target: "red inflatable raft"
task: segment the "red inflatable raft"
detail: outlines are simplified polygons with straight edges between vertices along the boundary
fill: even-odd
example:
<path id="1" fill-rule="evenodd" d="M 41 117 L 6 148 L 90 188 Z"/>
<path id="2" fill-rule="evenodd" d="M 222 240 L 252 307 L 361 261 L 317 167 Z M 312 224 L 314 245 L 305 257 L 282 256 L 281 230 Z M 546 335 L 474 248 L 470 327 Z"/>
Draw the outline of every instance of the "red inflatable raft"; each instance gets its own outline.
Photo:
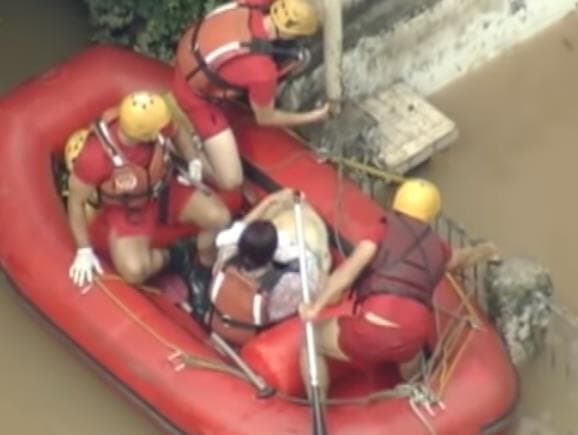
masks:
<path id="1" fill-rule="evenodd" d="M 202 330 L 161 296 L 149 296 L 108 275 L 83 296 L 70 282 L 66 273 L 75 252 L 63 206 L 53 182 L 51 155 L 62 152 L 64 142 L 71 132 L 86 125 L 101 111 L 117 102 L 127 92 L 141 88 L 167 90 L 172 71 L 165 65 L 125 50 L 109 47 L 92 48 L 39 77 L 27 81 L 0 99 L 0 163 L 3 180 L 0 192 L 0 212 L 5 223 L 0 227 L 0 261 L 22 298 L 106 377 L 150 414 L 169 433 L 228 435 L 311 434 L 311 413 L 308 407 L 287 399 L 303 392 L 297 368 L 297 348 L 302 336 L 302 324 L 294 318 L 260 335 L 242 349 L 242 355 L 279 393 L 268 398 L 259 398 L 249 383 L 230 374 L 190 367 L 178 371 L 168 357 L 177 351 L 189 356 L 224 362 L 203 337 Z M 475 304 L 469 305 L 453 280 L 446 279 L 438 287 L 435 300 L 455 315 L 438 314 L 441 334 L 436 363 L 431 366 L 429 385 L 441 402 L 431 416 L 421 402 L 407 397 L 382 398 L 329 405 L 325 411 L 330 435 L 414 435 L 427 434 L 464 435 L 501 433 L 511 420 L 518 393 L 518 379 L 500 339 Z M 343 241 L 354 242 L 365 224 L 379 218 L 383 210 L 348 181 L 341 186 L 332 166 L 318 162 L 301 142 L 282 130 L 257 127 L 247 116 L 235 116 L 234 126 L 246 167 L 247 175 L 261 193 L 284 185 L 302 189 L 329 225 L 336 224 Z M 341 367 L 331 397 L 360 397 L 399 382 L 396 368 L 384 367 L 369 374 Z M 334 203 L 339 193 L 342 203 L 341 211 Z M 478 328 L 463 319 L 477 320 Z"/>

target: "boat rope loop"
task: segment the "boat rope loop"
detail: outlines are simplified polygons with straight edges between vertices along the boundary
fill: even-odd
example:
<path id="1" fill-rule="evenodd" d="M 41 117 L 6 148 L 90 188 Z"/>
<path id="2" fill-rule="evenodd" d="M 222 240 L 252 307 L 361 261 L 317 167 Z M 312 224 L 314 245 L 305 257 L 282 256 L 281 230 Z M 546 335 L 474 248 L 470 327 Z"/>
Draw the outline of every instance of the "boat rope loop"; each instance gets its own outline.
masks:
<path id="1" fill-rule="evenodd" d="M 248 382 L 247 376 L 241 371 L 220 360 L 197 356 L 187 352 L 182 348 L 163 336 L 132 311 L 113 291 L 106 282 L 123 280 L 119 276 L 112 274 L 106 274 L 99 277 L 95 280 L 96 286 L 120 309 L 141 328 L 164 346 L 171 353 L 168 359 L 174 363 L 175 369 L 180 370 L 185 367 L 216 371 L 232 375 Z M 406 398 L 415 404 L 424 406 L 427 411 L 437 404 L 443 409 L 443 404 L 436 394 L 426 386 L 418 382 L 414 383 L 401 384 L 392 389 L 378 391 L 359 398 L 326 399 L 325 404 L 335 406 L 366 405 L 377 401 L 395 398 Z M 308 399 L 284 394 L 277 391 L 277 397 L 298 404 L 309 405 Z"/>

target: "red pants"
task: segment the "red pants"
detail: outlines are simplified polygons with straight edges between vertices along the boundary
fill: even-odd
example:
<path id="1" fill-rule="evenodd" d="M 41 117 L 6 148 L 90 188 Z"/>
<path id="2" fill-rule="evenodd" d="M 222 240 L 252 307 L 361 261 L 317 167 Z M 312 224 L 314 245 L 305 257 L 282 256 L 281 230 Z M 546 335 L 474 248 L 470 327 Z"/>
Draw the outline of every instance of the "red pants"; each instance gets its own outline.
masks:
<path id="1" fill-rule="evenodd" d="M 209 138 L 229 128 L 229 123 L 222 109 L 217 105 L 209 102 L 196 95 L 192 90 L 181 73 L 175 71 L 172 88 L 176 100 L 191 122 L 200 138 L 204 140 Z"/>
<path id="2" fill-rule="evenodd" d="M 362 366 L 370 366 L 388 362 L 402 363 L 410 360 L 429 342 L 434 333 L 434 320 L 432 311 L 424 305 L 412 299 L 393 295 L 382 294 L 370 296 L 359 306 L 357 313 L 347 316 L 339 316 L 338 321 L 340 330 L 339 341 L 340 348 L 354 364 Z M 366 312 L 371 312 L 391 322 L 396 323 L 400 327 L 390 327 L 373 324 L 366 320 L 363 316 Z"/>
<path id="3" fill-rule="evenodd" d="M 143 236 L 147 236 L 152 237 L 157 227 L 161 222 L 161 208 L 159 200 L 153 200 L 141 210 L 131 212 L 127 211 L 125 207 L 119 206 L 105 206 L 102 210 L 109 234 L 113 234 L 118 237 Z M 180 215 L 195 191 L 195 187 L 185 186 L 172 179 L 168 188 L 168 200 L 167 215 L 168 223 L 177 223 Z"/>

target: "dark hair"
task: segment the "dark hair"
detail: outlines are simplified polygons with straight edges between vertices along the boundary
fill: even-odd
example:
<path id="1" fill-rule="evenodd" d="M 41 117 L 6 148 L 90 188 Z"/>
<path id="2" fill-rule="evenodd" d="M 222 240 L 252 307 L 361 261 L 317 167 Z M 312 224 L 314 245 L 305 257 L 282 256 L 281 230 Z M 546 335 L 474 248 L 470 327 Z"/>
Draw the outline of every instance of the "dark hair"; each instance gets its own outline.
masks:
<path id="1" fill-rule="evenodd" d="M 274 253 L 277 248 L 278 240 L 277 230 L 271 222 L 263 220 L 256 220 L 248 225 L 242 233 L 238 243 L 238 251 L 240 260 L 243 267 L 250 270 L 263 266 L 272 260 Z"/>

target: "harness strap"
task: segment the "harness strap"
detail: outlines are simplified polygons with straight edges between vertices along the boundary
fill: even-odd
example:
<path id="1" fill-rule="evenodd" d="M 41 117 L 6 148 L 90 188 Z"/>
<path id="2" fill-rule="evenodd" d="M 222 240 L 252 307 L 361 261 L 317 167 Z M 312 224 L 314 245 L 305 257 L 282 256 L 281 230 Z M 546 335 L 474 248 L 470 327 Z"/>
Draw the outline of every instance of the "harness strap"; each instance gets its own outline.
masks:
<path id="1" fill-rule="evenodd" d="M 261 297 L 262 294 L 270 292 L 277 284 L 286 272 L 299 270 L 298 262 L 294 261 L 287 264 L 273 263 L 273 267 L 260 277 L 254 279 L 259 286 L 256 292 L 256 297 Z M 271 325 L 272 323 L 265 323 L 258 325 L 237 320 L 224 313 L 211 301 L 211 308 L 205 320 L 207 324 L 211 324 L 213 315 L 218 315 L 221 321 L 232 327 L 238 328 L 255 330 L 257 332 Z M 238 253 L 226 261 L 224 267 L 231 266 L 238 267 L 242 264 Z M 259 309 L 254 306 L 254 310 Z"/>
<path id="2" fill-rule="evenodd" d="M 212 317 L 215 313 L 219 317 L 222 322 L 230 326 L 230 327 L 244 329 L 249 330 L 253 330 L 256 332 L 258 332 L 265 328 L 268 325 L 262 325 L 260 326 L 245 322 L 234 319 L 226 314 L 222 313 L 217 307 L 213 305 L 210 315 Z M 212 319 L 212 318 L 209 319 L 209 324 Z"/>
<path id="3" fill-rule="evenodd" d="M 427 274 L 429 278 L 429 282 L 430 286 L 434 286 L 437 283 L 433 281 L 435 278 L 432 274 L 431 268 L 427 266 L 429 266 L 429 260 L 428 256 L 424 250 L 422 243 L 426 236 L 430 235 L 432 231 L 431 227 L 427 225 L 424 231 L 418 236 L 413 229 L 406 220 L 402 218 L 401 221 L 402 225 L 414 236 L 416 242 L 412 248 L 406 254 L 403 258 L 406 263 L 418 269 L 423 270 Z M 415 263 L 406 259 L 407 255 L 416 249 L 417 249 L 419 253 L 422 260 L 422 264 L 418 265 Z"/>
<path id="4" fill-rule="evenodd" d="M 208 62 L 200 52 L 198 45 L 198 37 L 203 24 L 205 21 L 206 17 L 202 17 L 199 21 L 193 32 L 191 39 L 191 45 L 192 53 L 197 63 L 197 67 L 185 75 L 186 81 L 188 81 L 201 71 L 206 75 L 210 82 L 219 87 L 226 89 L 231 89 L 239 92 L 243 92 L 244 88 L 235 85 L 227 81 L 211 68 Z M 231 50 L 233 45 L 227 43 L 225 51 L 217 53 L 219 56 Z M 212 60 L 216 59 L 214 54 L 223 48 L 219 47 L 211 53 L 213 56 Z M 222 8 L 221 12 L 232 9 L 232 7 L 224 8 L 230 5 L 226 5 Z M 216 15 L 214 13 L 208 16 Z M 206 94 L 205 97 L 209 97 Z"/>
<path id="5" fill-rule="evenodd" d="M 200 72 L 204 73 L 209 81 L 214 85 L 225 90 L 232 90 L 239 93 L 243 93 L 245 88 L 230 82 L 221 76 L 215 69 L 211 68 L 211 64 L 221 57 L 228 54 L 240 51 L 242 49 L 246 49 L 247 53 L 256 53 L 289 57 L 299 61 L 299 50 L 295 48 L 281 47 L 265 39 L 255 38 L 248 42 L 239 41 L 235 41 L 228 43 L 213 50 L 204 57 L 200 51 L 198 41 L 200 31 L 206 19 L 239 7 L 258 10 L 267 11 L 266 7 L 251 5 L 230 3 L 216 9 L 206 16 L 201 18 L 195 28 L 191 37 L 191 47 L 192 53 L 197 63 L 197 67 L 187 73 L 184 78 L 189 82 L 194 76 Z M 219 99 L 209 95 L 204 95 L 203 98 L 208 98 Z"/>
<path id="6" fill-rule="evenodd" d="M 112 137 L 110 131 L 106 122 L 102 118 L 98 118 L 93 124 L 95 133 L 98 138 L 104 146 L 105 150 L 110 156 L 114 166 L 120 167 L 126 164 L 126 159 L 120 150 L 120 149 Z"/>

